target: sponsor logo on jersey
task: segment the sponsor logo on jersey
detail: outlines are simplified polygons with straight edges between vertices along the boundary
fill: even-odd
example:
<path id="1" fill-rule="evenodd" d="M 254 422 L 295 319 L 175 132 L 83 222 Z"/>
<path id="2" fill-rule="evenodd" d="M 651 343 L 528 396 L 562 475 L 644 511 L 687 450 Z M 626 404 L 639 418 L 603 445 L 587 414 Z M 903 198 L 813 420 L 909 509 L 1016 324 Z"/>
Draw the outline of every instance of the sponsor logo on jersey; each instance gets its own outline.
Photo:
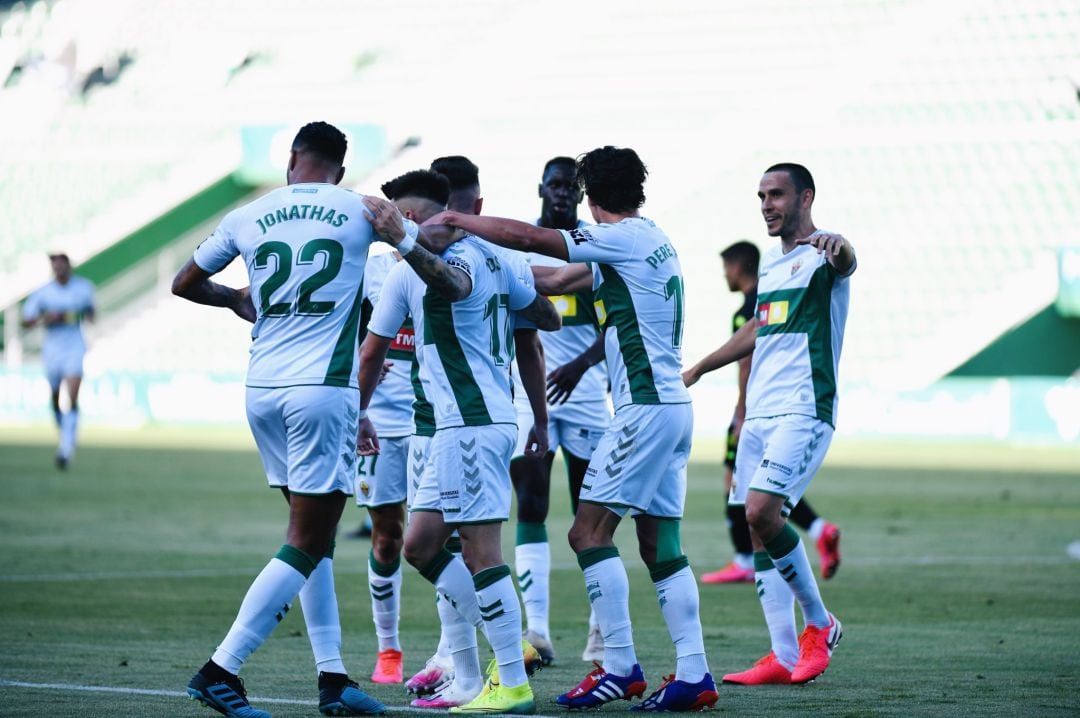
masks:
<path id="1" fill-rule="evenodd" d="M 607 315 L 606 308 L 602 300 L 598 300 L 594 302 L 594 309 L 595 309 L 599 326 L 603 327 L 606 322 Z"/>
<path id="2" fill-rule="evenodd" d="M 471 267 L 467 260 L 452 255 L 445 260 L 447 265 L 464 271 L 472 279 L 472 274 Z"/>
<path id="3" fill-rule="evenodd" d="M 580 228 L 569 230 L 569 235 L 575 244 L 581 244 L 589 241 L 593 241 L 593 237 L 587 230 Z"/>
<path id="4" fill-rule="evenodd" d="M 415 352 L 415 335 L 413 327 L 403 327 L 398 330 L 396 337 L 392 342 L 389 349 L 408 352 Z"/>
<path id="5" fill-rule="evenodd" d="M 573 295 L 558 295 L 549 297 L 549 299 L 562 317 L 572 317 L 577 315 L 577 297 Z"/>
<path id="6" fill-rule="evenodd" d="M 758 320 L 761 325 L 773 325 L 786 323 L 788 312 L 789 302 L 785 300 L 760 304 L 758 307 Z"/>

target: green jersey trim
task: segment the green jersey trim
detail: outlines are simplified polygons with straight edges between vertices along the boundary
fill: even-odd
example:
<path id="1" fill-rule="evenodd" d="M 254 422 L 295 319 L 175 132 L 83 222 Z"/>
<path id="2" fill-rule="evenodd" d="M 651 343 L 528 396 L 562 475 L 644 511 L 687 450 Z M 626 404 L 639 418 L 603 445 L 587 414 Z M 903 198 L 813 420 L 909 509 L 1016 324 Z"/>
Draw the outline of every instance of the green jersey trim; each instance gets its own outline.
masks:
<path id="1" fill-rule="evenodd" d="M 410 376 L 415 398 L 413 405 L 415 434 L 423 436 L 433 436 L 436 428 L 434 410 L 433 405 L 428 401 L 419 377 L 420 365 L 418 357 L 414 352 L 411 365 Z"/>
<path id="2" fill-rule="evenodd" d="M 632 404 L 660 404 L 659 396 L 654 380 L 653 371 L 641 333 L 631 294 L 625 282 L 612 265 L 599 263 L 599 267 L 604 280 L 600 290 L 607 314 L 606 323 L 616 326 L 619 346 L 626 372 Z"/>
<path id="3" fill-rule="evenodd" d="M 353 364 L 359 340 L 359 327 L 362 304 L 363 290 L 363 281 L 361 281 L 335 346 L 328 369 L 324 384 L 332 386 L 349 386 L 354 378 Z"/>
<path id="4" fill-rule="evenodd" d="M 474 376 L 455 329 L 451 302 L 428 290 L 424 296 L 424 345 L 434 345 L 444 369 L 463 421 L 466 426 L 488 425 L 492 423 L 481 389 Z"/>
<path id="5" fill-rule="evenodd" d="M 837 275 L 828 263 L 823 263 L 812 275 L 807 287 L 772 291 L 759 294 L 758 299 L 759 327 L 757 331 L 759 336 L 806 333 L 812 381 L 815 395 L 816 418 L 833 426 L 833 408 L 836 391 L 836 376 L 832 345 L 831 298 Z M 770 318 L 776 315 L 765 306 L 786 302 L 784 313 L 785 321 L 769 323 L 770 319 L 760 322 L 760 315 L 764 312 Z"/>

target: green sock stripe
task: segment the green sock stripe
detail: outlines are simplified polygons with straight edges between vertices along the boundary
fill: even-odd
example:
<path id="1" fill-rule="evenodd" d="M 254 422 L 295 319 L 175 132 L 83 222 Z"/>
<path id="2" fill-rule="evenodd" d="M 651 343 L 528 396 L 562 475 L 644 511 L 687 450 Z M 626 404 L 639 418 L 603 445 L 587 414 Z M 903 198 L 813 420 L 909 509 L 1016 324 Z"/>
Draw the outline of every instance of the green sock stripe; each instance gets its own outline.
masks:
<path id="1" fill-rule="evenodd" d="M 789 554 L 799 545 L 800 539 L 798 534 L 789 524 L 785 523 L 784 528 L 774 537 L 765 543 L 765 548 L 769 556 L 773 559 L 780 559 Z"/>
<path id="2" fill-rule="evenodd" d="M 455 554 L 460 554 L 462 551 L 462 543 L 459 536 L 450 536 L 445 543 L 446 550 Z"/>
<path id="3" fill-rule="evenodd" d="M 474 589 L 478 591 L 488 587 L 505 577 L 509 577 L 511 572 L 508 565 L 505 564 L 492 567 L 483 570 L 473 576 Z"/>
<path id="4" fill-rule="evenodd" d="M 613 546 L 603 546 L 585 549 L 577 553 L 577 560 L 581 569 L 584 570 L 590 566 L 605 560 L 619 557 L 619 552 L 617 548 Z"/>
<path id="5" fill-rule="evenodd" d="M 310 555 L 299 549 L 288 544 L 284 544 L 276 554 L 276 558 L 291 566 L 306 578 L 310 577 L 311 573 L 315 570 L 317 563 Z"/>
<path id="6" fill-rule="evenodd" d="M 536 543 L 548 543 L 548 537 L 545 523 L 539 523 L 521 522 L 519 521 L 517 525 L 516 534 L 516 545 Z"/>
<path id="7" fill-rule="evenodd" d="M 689 562 L 687 556 L 683 555 L 676 558 L 660 562 L 649 566 L 650 577 L 655 584 L 670 577 L 685 568 L 689 568 Z"/>
<path id="8" fill-rule="evenodd" d="M 762 572 L 774 569 L 774 565 L 768 553 L 764 551 L 753 553 L 754 567 L 755 572 Z"/>
<path id="9" fill-rule="evenodd" d="M 438 578 L 449 563 L 454 559 L 454 555 L 443 548 L 437 553 L 435 557 L 424 566 L 420 570 L 421 575 L 434 585 Z"/>
<path id="10" fill-rule="evenodd" d="M 400 556 L 396 558 L 394 562 L 388 564 L 380 562 L 376 559 L 372 548 L 369 552 L 369 565 L 373 572 L 379 576 L 386 578 L 390 578 L 397 572 L 400 567 Z"/>
<path id="11" fill-rule="evenodd" d="M 323 557 L 327 559 L 333 560 L 336 546 L 336 540 L 331 540 L 328 548 Z"/>
<path id="12" fill-rule="evenodd" d="M 681 524 L 681 519 L 657 519 L 657 540 L 656 557 L 658 565 L 684 557 L 681 548 L 680 530 Z"/>

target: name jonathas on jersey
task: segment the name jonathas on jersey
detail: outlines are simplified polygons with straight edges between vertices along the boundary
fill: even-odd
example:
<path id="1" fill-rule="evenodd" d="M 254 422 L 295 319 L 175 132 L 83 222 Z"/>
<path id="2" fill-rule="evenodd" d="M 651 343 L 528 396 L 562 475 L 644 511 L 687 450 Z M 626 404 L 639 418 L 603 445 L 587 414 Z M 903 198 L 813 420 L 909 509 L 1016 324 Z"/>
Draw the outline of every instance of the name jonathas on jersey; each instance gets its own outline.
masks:
<path id="1" fill-rule="evenodd" d="M 345 213 L 338 213 L 332 208 L 328 210 L 322 205 L 298 205 L 294 204 L 287 207 L 282 207 L 255 220 L 264 235 L 268 228 L 274 226 L 278 223 L 294 220 L 307 220 L 322 221 L 334 227 L 340 227 L 350 218 Z"/>

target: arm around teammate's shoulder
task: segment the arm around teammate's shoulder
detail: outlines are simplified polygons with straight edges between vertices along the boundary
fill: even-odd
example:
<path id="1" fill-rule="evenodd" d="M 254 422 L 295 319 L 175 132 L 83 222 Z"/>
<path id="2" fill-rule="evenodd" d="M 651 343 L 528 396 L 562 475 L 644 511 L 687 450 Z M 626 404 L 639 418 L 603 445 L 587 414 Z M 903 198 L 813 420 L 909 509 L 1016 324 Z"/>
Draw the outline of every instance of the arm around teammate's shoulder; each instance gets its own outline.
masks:
<path id="1" fill-rule="evenodd" d="M 591 268 L 586 263 L 572 263 L 559 267 L 532 266 L 531 269 L 537 291 L 548 296 L 552 296 L 590 290 L 593 285 L 593 274 Z"/>
<path id="2" fill-rule="evenodd" d="M 457 228 L 497 245 L 517 250 L 536 253 L 565 260 L 569 259 L 566 242 L 561 231 L 506 218 L 478 216 L 446 211 L 436 215 L 424 223 L 425 227 L 436 225 L 444 225 Z"/>

